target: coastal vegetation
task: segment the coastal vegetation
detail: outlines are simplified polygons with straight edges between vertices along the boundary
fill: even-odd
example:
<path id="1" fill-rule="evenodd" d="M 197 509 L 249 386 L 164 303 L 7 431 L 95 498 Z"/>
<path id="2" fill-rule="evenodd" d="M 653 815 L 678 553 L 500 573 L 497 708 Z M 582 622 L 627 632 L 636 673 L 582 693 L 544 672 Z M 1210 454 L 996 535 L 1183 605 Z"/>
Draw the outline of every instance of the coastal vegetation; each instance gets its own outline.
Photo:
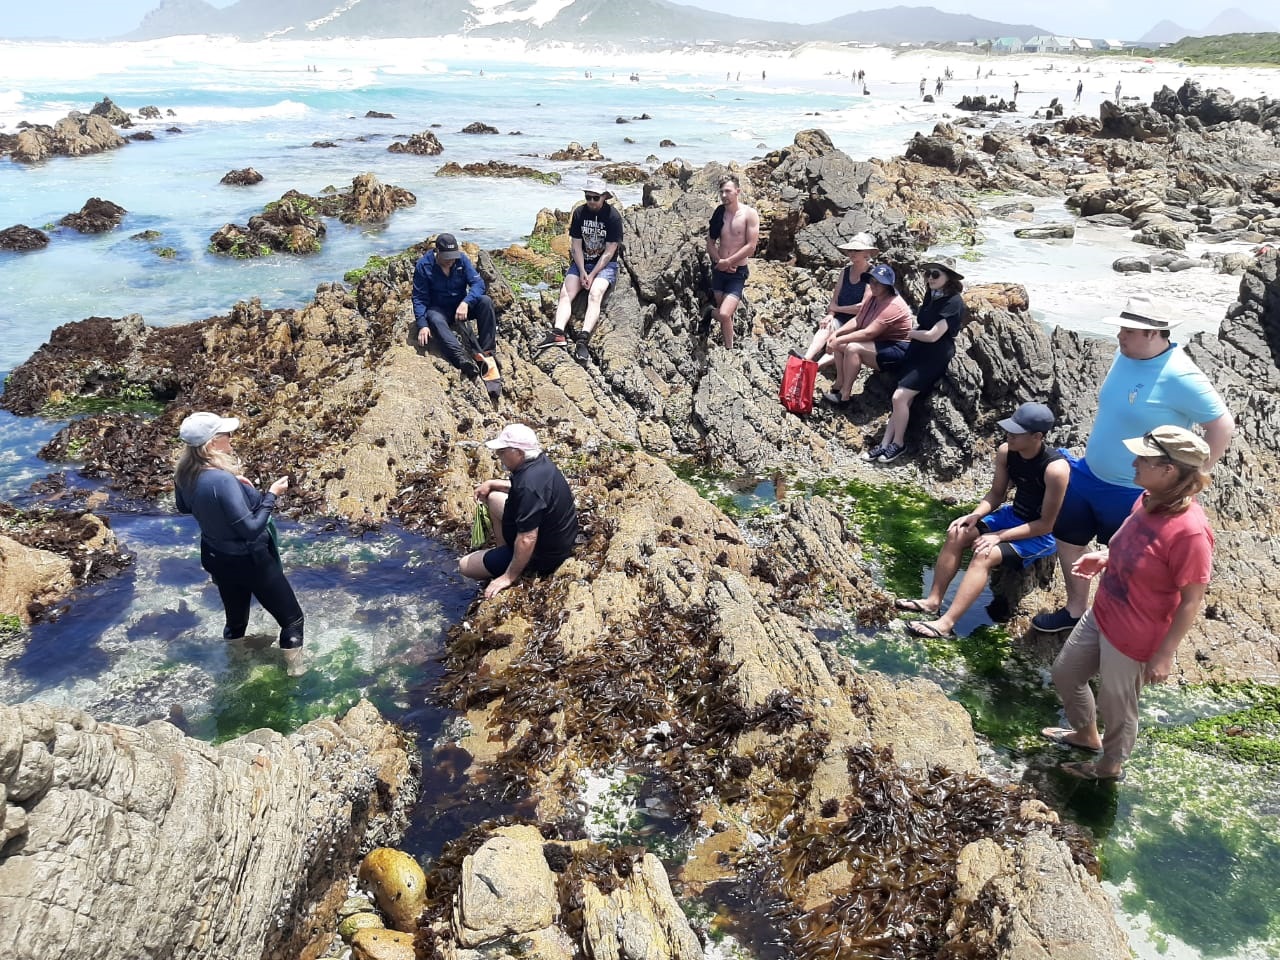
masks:
<path id="1" fill-rule="evenodd" d="M 1144 51 L 1151 55 L 1163 58 L 1184 60 L 1191 63 L 1245 66 L 1264 66 L 1273 68 L 1280 64 L 1280 33 L 1238 33 L 1203 37 L 1186 37 L 1168 46 Z"/>

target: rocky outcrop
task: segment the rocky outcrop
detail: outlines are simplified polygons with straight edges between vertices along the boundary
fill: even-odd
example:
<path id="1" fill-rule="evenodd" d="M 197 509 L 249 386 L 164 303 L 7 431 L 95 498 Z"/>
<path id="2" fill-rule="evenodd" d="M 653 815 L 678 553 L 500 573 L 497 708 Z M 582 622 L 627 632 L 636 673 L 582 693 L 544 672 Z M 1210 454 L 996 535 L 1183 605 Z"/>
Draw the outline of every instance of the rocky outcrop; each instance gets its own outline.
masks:
<path id="1" fill-rule="evenodd" d="M 394 115 L 390 113 L 372 110 L 368 110 L 364 116 L 367 119 L 394 119 Z"/>
<path id="2" fill-rule="evenodd" d="M 1046 945 L 1070 945 L 1062 955 L 1085 960 L 1126 955 L 1129 946 L 1111 921 L 1112 904 L 1083 869 L 1064 860 L 1056 843 L 1044 832 L 1034 832 L 1012 849 L 1004 850 L 990 840 L 979 841 L 961 850 L 953 912 L 950 924 L 963 930 L 944 947 L 945 956 L 995 955 L 1012 957 L 1057 956 L 1056 950 L 1045 951 Z"/>
<path id="3" fill-rule="evenodd" d="M 548 184 L 558 184 L 561 179 L 560 173 L 542 171 L 526 166 L 498 161 L 491 160 L 483 162 L 471 163 L 461 165 L 455 162 L 449 162 L 437 170 L 435 175 L 441 177 L 470 176 L 477 177 L 533 179 Z"/>
<path id="4" fill-rule="evenodd" d="M 615 163 L 597 167 L 594 172 L 608 183 L 625 185 L 646 182 L 649 178 L 649 173 L 641 167 L 628 163 Z"/>
<path id="5" fill-rule="evenodd" d="M 250 259 L 269 255 L 274 252 L 288 252 L 298 254 L 314 253 L 319 250 L 326 231 L 324 223 L 319 219 L 321 202 L 291 189 L 278 200 L 267 204 L 262 214 L 250 218 L 246 227 L 228 223 L 210 236 L 209 251 L 243 259 Z"/>
<path id="6" fill-rule="evenodd" d="M 16 960 L 34 960 L 71 953 L 107 960 L 127 960 L 149 954 L 206 960 L 237 960 L 247 955 L 298 955 L 316 930 L 330 924 L 366 835 L 398 830 L 416 789 L 403 741 L 366 701 L 351 710 L 344 719 L 314 721 L 288 737 L 263 729 L 216 747 L 187 737 L 165 721 L 134 728 L 98 722 L 80 711 L 36 704 L 0 708 L 0 833 L 8 842 L 0 845 L 0 951 Z"/>
<path id="7" fill-rule="evenodd" d="M 88 200 L 78 212 L 66 215 L 58 222 L 63 226 L 69 227 L 85 234 L 102 233 L 115 229 L 121 222 L 127 211 L 122 207 L 112 202 L 95 197 Z"/>
<path id="8" fill-rule="evenodd" d="M 474 121 L 458 132 L 465 134 L 482 134 L 495 135 L 500 132 L 497 128 L 479 121 Z"/>
<path id="9" fill-rule="evenodd" d="M 383 184 L 373 173 L 365 173 L 353 178 L 351 189 L 340 196 L 341 208 L 338 212 L 338 218 L 344 223 L 364 223 L 386 221 L 398 209 L 416 204 L 416 196 L 406 189 L 393 185 Z"/>
<path id="10" fill-rule="evenodd" d="M 963 139 L 950 124 L 940 123 L 935 126 L 933 133 L 927 136 L 917 132 L 908 143 L 904 155 L 905 159 L 919 162 L 929 166 L 940 167 L 954 171 L 960 171 L 966 157 L 967 149 Z"/>
<path id="11" fill-rule="evenodd" d="M 145 105 L 139 109 L 138 114 L 141 119 L 153 120 L 157 120 L 161 119 L 161 112 L 158 107 L 151 105 Z M 169 111 L 170 115 L 173 116 L 173 111 Z"/>
<path id="12" fill-rule="evenodd" d="M 119 107 L 108 97 L 104 97 L 103 100 L 94 105 L 90 110 L 90 116 L 101 117 L 114 126 L 118 126 L 127 128 L 132 126 L 132 120 L 130 114 Z"/>
<path id="13" fill-rule="evenodd" d="M 119 136 L 108 121 L 101 117 L 84 115 L 74 111 L 53 125 L 34 125 L 20 131 L 9 150 L 11 159 L 16 162 L 35 163 L 57 156 L 75 157 L 93 154 L 125 146 L 127 141 Z"/>
<path id="14" fill-rule="evenodd" d="M 76 586 L 69 559 L 48 551 L 29 547 L 0 533 L 0 608 L 28 623 L 33 619 L 33 611 L 40 612 L 69 593 Z M 0 834 L 0 847 L 5 842 Z"/>
<path id="15" fill-rule="evenodd" d="M 251 167 L 247 167 L 230 171 L 221 178 L 220 183 L 226 185 L 243 186 L 254 185 L 263 181 L 263 175 Z"/>
<path id="16" fill-rule="evenodd" d="M 576 141 L 571 141 L 566 147 L 547 155 L 546 159 L 557 161 L 603 161 L 607 159 L 601 152 L 597 142 L 592 142 L 590 146 L 585 148 Z"/>
<path id="17" fill-rule="evenodd" d="M 434 133 L 430 129 L 413 135 L 405 142 L 394 142 L 387 147 L 388 151 L 394 153 L 402 153 L 423 156 L 433 156 L 441 154 L 444 148 Z"/>
<path id="18" fill-rule="evenodd" d="M 27 252 L 42 249 L 48 245 L 49 241 L 48 235 L 39 230 L 27 226 L 23 224 L 18 224 L 0 231 L 0 250 Z"/>
<path id="19" fill-rule="evenodd" d="M 0 504 L 0 581 L 4 586 L 0 589 L 7 601 L 0 609 L 17 614 L 25 623 L 39 618 L 52 609 L 76 587 L 106 579 L 126 568 L 132 561 L 131 555 L 122 551 L 107 522 L 88 510 L 58 509 L 21 510 L 6 504 Z"/>
<path id="20" fill-rule="evenodd" d="M 960 101 L 954 104 L 956 109 L 972 112 L 1016 112 L 1018 108 L 1016 102 L 1006 101 L 1001 97 L 988 97 L 984 95 L 963 95 Z"/>

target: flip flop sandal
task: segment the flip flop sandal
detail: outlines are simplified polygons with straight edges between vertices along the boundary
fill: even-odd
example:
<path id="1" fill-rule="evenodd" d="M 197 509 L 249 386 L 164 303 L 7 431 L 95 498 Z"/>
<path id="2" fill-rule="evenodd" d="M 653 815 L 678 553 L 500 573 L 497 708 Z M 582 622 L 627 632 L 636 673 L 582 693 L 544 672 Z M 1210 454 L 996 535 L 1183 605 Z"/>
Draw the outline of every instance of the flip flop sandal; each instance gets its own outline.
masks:
<path id="1" fill-rule="evenodd" d="M 938 612 L 928 609 L 920 600 L 912 598 L 897 598 L 894 603 L 896 609 L 904 612 L 923 613 L 932 614 Z"/>
<path id="2" fill-rule="evenodd" d="M 1069 738 L 1078 732 L 1073 729 L 1060 727 L 1049 727 L 1041 730 L 1040 736 L 1053 743 L 1071 748 L 1084 750 L 1095 753 L 1100 752 L 1099 748 L 1087 746 Z"/>
<path id="3" fill-rule="evenodd" d="M 927 621 L 913 621 L 908 626 L 908 631 L 917 636 L 932 639 L 954 639 L 955 635 L 954 631 L 943 631 L 931 626 Z"/>

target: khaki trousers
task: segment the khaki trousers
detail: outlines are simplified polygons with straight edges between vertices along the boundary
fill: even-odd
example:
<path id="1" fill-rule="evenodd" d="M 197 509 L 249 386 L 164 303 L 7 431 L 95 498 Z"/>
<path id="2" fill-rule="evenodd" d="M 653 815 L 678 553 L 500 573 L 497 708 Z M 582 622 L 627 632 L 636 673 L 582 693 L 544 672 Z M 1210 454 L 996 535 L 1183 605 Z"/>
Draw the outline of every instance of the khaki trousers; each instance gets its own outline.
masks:
<path id="1" fill-rule="evenodd" d="M 1128 657 L 1116 649 L 1098 629 L 1092 608 L 1084 615 L 1071 633 L 1053 664 L 1052 680 L 1063 704 L 1069 725 L 1075 730 L 1086 729 L 1095 724 L 1099 712 L 1106 723 L 1102 738 L 1104 757 L 1108 766 L 1122 766 L 1130 755 L 1137 736 L 1139 695 L 1144 683 L 1145 664 Z M 1098 676 L 1098 692 L 1096 700 L 1088 682 L 1094 676 Z"/>

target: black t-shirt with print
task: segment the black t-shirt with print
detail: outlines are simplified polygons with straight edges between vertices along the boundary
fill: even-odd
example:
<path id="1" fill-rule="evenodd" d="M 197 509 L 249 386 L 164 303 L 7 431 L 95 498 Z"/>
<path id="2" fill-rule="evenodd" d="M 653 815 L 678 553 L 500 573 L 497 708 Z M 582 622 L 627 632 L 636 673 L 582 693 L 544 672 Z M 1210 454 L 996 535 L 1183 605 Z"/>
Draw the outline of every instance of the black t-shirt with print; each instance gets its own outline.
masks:
<path id="1" fill-rule="evenodd" d="M 598 212 L 591 211 L 588 204 L 581 204 L 574 210 L 569 230 L 569 237 L 582 240 L 584 261 L 594 261 L 603 255 L 607 243 L 622 243 L 623 227 L 621 215 L 617 210 L 606 202 Z"/>

